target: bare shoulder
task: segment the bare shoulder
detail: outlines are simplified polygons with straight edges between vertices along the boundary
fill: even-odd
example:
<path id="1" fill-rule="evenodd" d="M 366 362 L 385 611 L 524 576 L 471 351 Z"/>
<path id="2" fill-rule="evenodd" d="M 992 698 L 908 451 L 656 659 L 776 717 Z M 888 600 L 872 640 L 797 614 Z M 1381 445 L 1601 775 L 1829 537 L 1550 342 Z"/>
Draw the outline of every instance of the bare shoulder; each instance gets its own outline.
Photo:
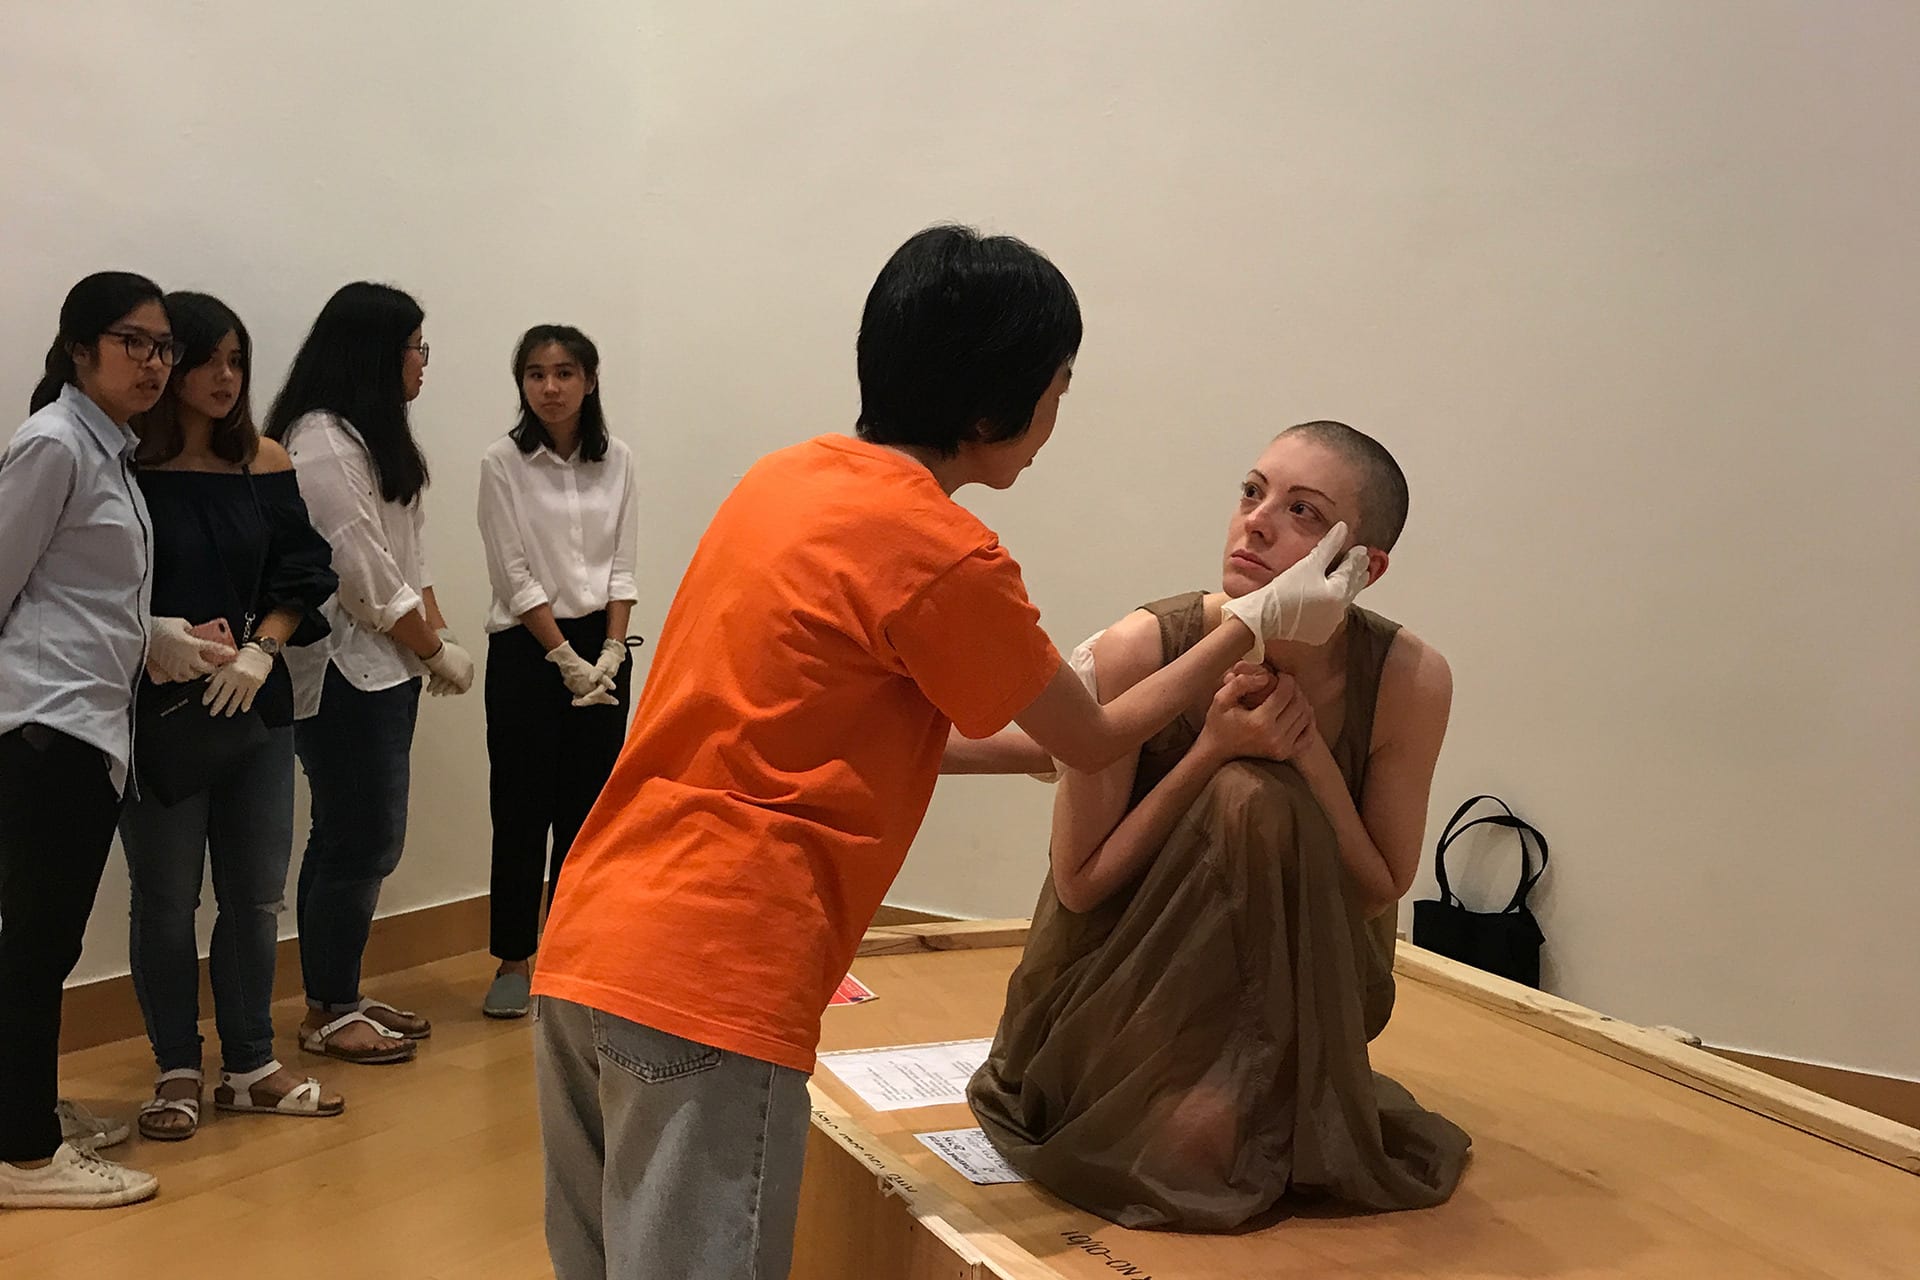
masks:
<path id="1" fill-rule="evenodd" d="M 265 436 L 261 436 L 258 441 L 252 469 L 258 473 L 267 474 L 292 470 L 293 464 L 291 457 L 281 443 Z"/>
<path id="2" fill-rule="evenodd" d="M 1444 734 L 1453 696 L 1453 678 L 1450 666 L 1438 649 L 1410 630 L 1402 629 L 1389 649 L 1382 670 L 1376 705 L 1375 746 L 1407 735 L 1422 738 Z"/>
<path id="3" fill-rule="evenodd" d="M 1114 623 L 1094 643 L 1093 652 L 1101 701 L 1109 701 L 1154 673 L 1162 666 L 1162 646 L 1158 620 L 1146 610 L 1136 610 Z"/>

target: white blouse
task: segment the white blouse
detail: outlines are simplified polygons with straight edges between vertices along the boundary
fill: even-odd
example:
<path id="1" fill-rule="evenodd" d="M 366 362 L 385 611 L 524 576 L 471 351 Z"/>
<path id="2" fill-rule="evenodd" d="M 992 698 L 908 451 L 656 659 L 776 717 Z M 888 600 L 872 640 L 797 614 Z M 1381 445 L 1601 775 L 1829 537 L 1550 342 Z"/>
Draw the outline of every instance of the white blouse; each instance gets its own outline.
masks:
<path id="1" fill-rule="evenodd" d="M 427 673 L 419 657 L 385 633 L 407 614 L 424 609 L 423 592 L 432 585 L 423 554 L 424 510 L 418 495 L 409 503 L 389 502 L 381 495 L 370 456 L 357 432 L 343 418 L 317 411 L 293 422 L 283 442 L 293 460 L 298 485 L 314 526 L 331 545 L 339 586 L 322 610 L 332 630 L 323 643 L 283 651 L 294 687 L 296 717 L 307 718 L 319 710 L 326 667 L 331 662 L 355 688 L 369 692 L 390 688 Z"/>
<path id="2" fill-rule="evenodd" d="M 611 601 L 637 601 L 635 578 L 635 495 L 631 450 L 613 438 L 602 462 L 585 462 L 578 451 L 568 460 L 543 446 L 525 455 L 508 436 L 491 445 L 482 457 L 478 518 L 493 595 L 485 630 L 490 634 L 516 627 L 522 614 L 545 603 L 559 619 L 579 618 L 604 610 Z"/>

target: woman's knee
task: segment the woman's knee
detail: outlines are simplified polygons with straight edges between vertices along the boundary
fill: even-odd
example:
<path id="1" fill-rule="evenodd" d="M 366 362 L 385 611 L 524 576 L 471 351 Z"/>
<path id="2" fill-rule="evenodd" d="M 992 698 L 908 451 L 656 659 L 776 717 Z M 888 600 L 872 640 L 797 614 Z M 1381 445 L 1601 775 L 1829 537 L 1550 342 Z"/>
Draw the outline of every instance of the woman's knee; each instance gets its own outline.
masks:
<path id="1" fill-rule="evenodd" d="M 1240 838 L 1223 840 L 1222 854 L 1240 853 L 1293 867 L 1305 850 L 1337 849 L 1336 838 L 1322 809 L 1303 778 L 1290 765 L 1237 760 L 1218 770 L 1195 805 L 1211 808 L 1213 830 L 1239 834 Z"/>

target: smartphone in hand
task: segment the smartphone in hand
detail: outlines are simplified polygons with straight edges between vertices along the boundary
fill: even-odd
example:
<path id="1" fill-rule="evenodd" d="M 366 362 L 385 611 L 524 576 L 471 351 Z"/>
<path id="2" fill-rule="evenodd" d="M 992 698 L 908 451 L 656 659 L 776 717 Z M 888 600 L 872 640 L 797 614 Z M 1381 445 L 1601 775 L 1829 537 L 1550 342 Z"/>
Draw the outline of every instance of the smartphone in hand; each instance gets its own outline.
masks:
<path id="1" fill-rule="evenodd" d="M 224 646 L 230 650 L 238 650 L 230 626 L 224 618 L 218 617 L 209 622 L 190 627 L 189 634 L 199 639 Z M 216 667 L 231 662 L 236 654 L 231 653 L 218 659 L 211 660 Z"/>

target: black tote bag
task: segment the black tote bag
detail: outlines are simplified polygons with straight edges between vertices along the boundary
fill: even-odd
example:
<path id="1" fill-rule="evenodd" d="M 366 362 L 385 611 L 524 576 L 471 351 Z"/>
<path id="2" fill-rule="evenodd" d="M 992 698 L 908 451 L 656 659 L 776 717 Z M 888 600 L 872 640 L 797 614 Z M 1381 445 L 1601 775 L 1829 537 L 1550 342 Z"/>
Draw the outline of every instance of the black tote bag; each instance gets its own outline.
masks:
<path id="1" fill-rule="evenodd" d="M 1435 872 L 1441 899 L 1415 902 L 1413 937 L 1415 945 L 1531 987 L 1540 987 L 1540 951 L 1545 937 L 1527 901 L 1546 868 L 1549 854 L 1547 840 L 1536 828 L 1515 816 L 1503 800 L 1484 794 L 1462 804 L 1449 822 L 1436 848 Z M 1499 912 L 1471 912 L 1452 891 L 1446 867 L 1447 849 L 1466 831 L 1484 824 L 1512 829 L 1519 839 L 1521 854 L 1520 877 L 1512 900 Z M 1482 800 L 1497 804 L 1505 813 L 1461 821 Z M 1527 836 L 1539 843 L 1539 864 L 1533 866 Z"/>

